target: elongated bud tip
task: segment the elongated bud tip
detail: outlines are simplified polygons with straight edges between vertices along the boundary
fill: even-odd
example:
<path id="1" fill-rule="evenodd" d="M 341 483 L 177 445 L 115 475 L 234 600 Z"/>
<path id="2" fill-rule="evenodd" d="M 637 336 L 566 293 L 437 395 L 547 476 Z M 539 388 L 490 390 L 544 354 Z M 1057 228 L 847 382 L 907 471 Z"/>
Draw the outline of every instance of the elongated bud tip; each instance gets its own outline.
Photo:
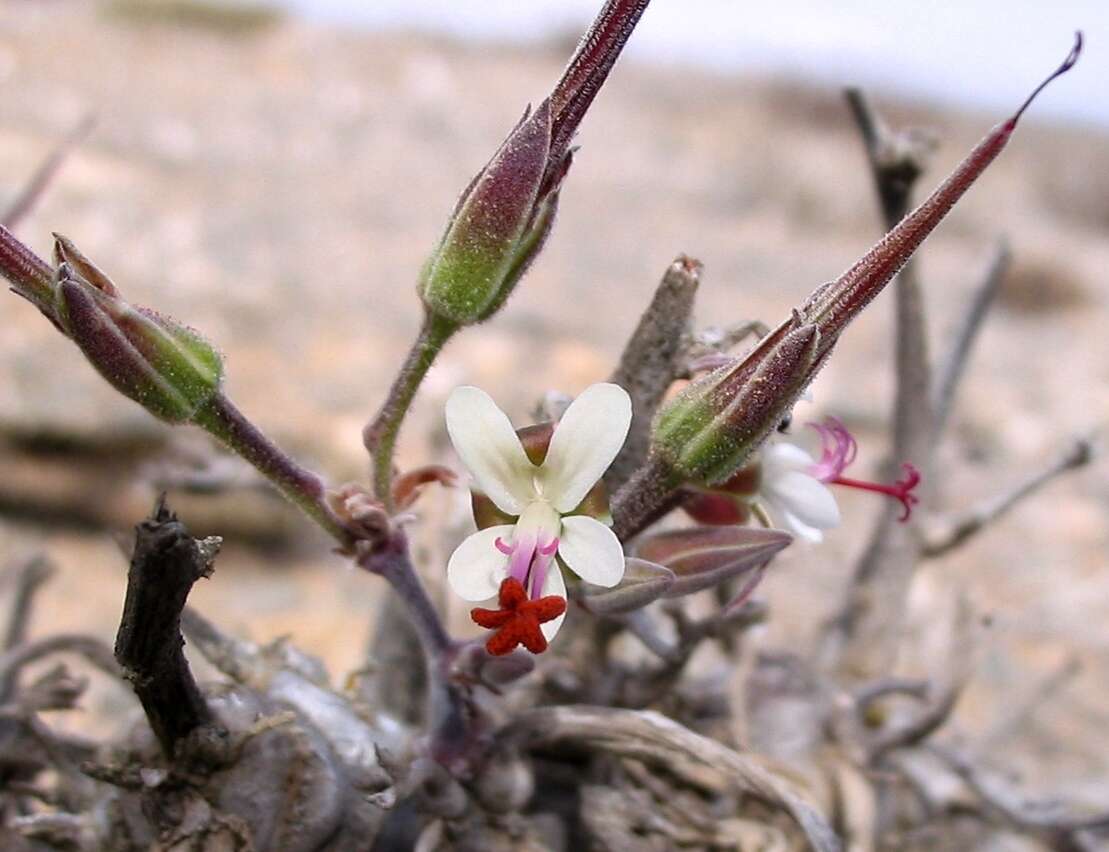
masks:
<path id="1" fill-rule="evenodd" d="M 1039 84 L 1017 111 L 1005 124 L 1005 129 L 1011 132 L 1023 114 L 1044 88 L 1054 80 L 1069 71 L 1077 62 L 1081 54 L 1083 43 L 1083 36 L 1081 31 L 1076 31 L 1074 43 L 1069 53 L 1060 66 Z"/>

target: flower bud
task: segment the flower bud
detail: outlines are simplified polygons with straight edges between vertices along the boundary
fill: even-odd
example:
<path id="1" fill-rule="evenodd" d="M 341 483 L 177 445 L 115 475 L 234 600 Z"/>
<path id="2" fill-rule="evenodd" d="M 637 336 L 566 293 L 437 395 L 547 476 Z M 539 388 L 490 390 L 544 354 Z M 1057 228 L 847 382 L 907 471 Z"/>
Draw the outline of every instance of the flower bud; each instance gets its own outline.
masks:
<path id="1" fill-rule="evenodd" d="M 534 113 L 527 113 L 461 197 L 440 244 L 423 269 L 419 284 L 419 294 L 429 312 L 462 326 L 488 319 L 503 303 L 534 257 L 538 254 L 550 230 L 557 206 L 559 185 L 572 157 L 568 151 L 551 176 L 552 117 L 549 99 L 544 101 Z"/>
<path id="2" fill-rule="evenodd" d="M 744 359 L 721 367 L 692 383 L 659 411 L 653 427 L 652 446 L 654 453 L 686 481 L 710 485 L 724 482 L 733 476 L 790 409 L 817 369 L 821 335 L 815 326 L 793 322 L 768 336 Z"/>
<path id="3" fill-rule="evenodd" d="M 124 301 L 111 281 L 75 249 L 65 238 L 58 237 L 54 255 L 59 262 L 54 284 L 57 295 L 60 324 L 99 373 L 122 394 L 137 402 L 157 417 L 173 424 L 190 421 L 201 406 L 219 392 L 223 371 L 221 355 L 196 332 L 168 317 Z"/>
<path id="4" fill-rule="evenodd" d="M 461 196 L 442 239 L 421 273 L 418 292 L 429 314 L 459 326 L 482 322 L 500 309 L 545 242 L 555 219 L 560 187 L 572 161 L 571 140 L 647 6 L 650 0 L 608 0 L 587 32 L 558 83 L 534 113 L 527 113 Z"/>

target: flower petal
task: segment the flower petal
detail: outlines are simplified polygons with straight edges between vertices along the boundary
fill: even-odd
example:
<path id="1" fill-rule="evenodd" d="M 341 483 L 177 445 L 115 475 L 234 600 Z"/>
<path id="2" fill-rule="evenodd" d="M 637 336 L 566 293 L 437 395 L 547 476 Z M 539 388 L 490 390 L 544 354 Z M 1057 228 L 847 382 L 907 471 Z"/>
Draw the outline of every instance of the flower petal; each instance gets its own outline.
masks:
<path id="1" fill-rule="evenodd" d="M 840 513 L 834 497 L 831 492 L 823 483 L 809 475 L 796 471 L 788 471 L 764 483 L 763 491 L 768 501 L 775 503 L 805 525 L 819 529 L 827 529 L 840 525 Z"/>
<path id="2" fill-rule="evenodd" d="M 500 510 L 517 517 L 534 497 L 533 479 L 535 468 L 527 458 L 507 416 L 498 408 L 490 396 L 480 389 L 472 386 L 460 386 L 452 392 L 446 404 L 446 424 L 452 442 L 461 460 L 470 472 L 479 488 L 486 493 Z"/>
<path id="3" fill-rule="evenodd" d="M 541 597 L 552 595 L 567 599 L 567 592 L 565 582 L 561 570 L 557 564 L 552 564 L 547 574 L 541 593 Z M 552 620 L 541 624 L 540 629 L 549 643 L 558 631 L 565 618 L 565 613 Z"/>
<path id="4" fill-rule="evenodd" d="M 624 575 L 625 560 L 622 546 L 612 530 L 593 518 L 583 515 L 564 517 L 562 521 L 562 533 L 559 541 L 558 554 L 570 569 L 587 582 L 608 588 L 616 585 Z"/>
<path id="5" fill-rule="evenodd" d="M 496 548 L 495 542 L 498 537 L 508 540 L 515 528 L 511 525 L 499 525 L 482 530 L 467 537 L 453 552 L 447 565 L 447 579 L 454 592 L 467 601 L 482 601 L 496 596 L 501 582 L 507 575 L 508 557 Z"/>
<path id="6" fill-rule="evenodd" d="M 780 509 L 779 513 L 781 520 L 783 526 L 797 537 L 813 543 L 819 543 L 823 541 L 824 535 L 820 529 L 809 525 L 800 520 L 797 516 L 785 509 Z"/>
<path id="7" fill-rule="evenodd" d="M 762 453 L 763 474 L 765 478 L 773 478 L 788 471 L 803 471 L 816 464 L 815 459 L 806 451 L 797 445 L 784 441 L 776 441 L 769 444 L 763 448 Z"/>
<path id="8" fill-rule="evenodd" d="M 615 384 L 599 383 L 584 390 L 568 408 L 556 428 L 539 475 L 545 497 L 561 512 L 569 512 L 577 506 L 608 468 L 624 443 L 632 418 L 630 397 L 624 389 Z"/>

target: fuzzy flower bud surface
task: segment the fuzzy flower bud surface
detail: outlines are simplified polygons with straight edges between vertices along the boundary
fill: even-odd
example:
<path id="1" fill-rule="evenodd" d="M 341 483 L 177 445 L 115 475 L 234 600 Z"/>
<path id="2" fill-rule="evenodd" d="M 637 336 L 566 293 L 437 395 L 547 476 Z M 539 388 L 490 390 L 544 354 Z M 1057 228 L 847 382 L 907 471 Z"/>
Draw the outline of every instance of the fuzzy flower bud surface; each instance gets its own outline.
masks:
<path id="1" fill-rule="evenodd" d="M 171 423 L 189 422 L 202 406 L 219 392 L 223 376 L 222 358 L 216 349 L 195 331 L 169 317 L 125 301 L 114 284 L 63 237 L 58 237 L 55 249 L 57 265 L 54 280 L 57 316 L 61 328 L 78 346 L 92 365 L 112 386 L 156 416 Z"/>

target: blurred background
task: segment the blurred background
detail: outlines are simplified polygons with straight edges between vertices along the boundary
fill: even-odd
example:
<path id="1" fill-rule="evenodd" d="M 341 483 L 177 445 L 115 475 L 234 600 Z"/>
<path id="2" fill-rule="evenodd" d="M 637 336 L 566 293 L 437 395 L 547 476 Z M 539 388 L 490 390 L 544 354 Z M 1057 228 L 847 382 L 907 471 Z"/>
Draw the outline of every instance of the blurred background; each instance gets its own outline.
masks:
<path id="1" fill-rule="evenodd" d="M 534 401 L 550 387 L 572 394 L 606 376 L 666 265 L 681 251 L 705 262 L 698 314 L 702 324 L 778 319 L 817 285 L 838 275 L 881 234 L 865 156 L 839 89 L 863 84 L 891 123 L 927 128 L 938 141 L 922 190 L 935 184 L 1063 58 L 1079 25 L 1089 38 L 1083 61 L 1039 100 L 1012 144 L 920 253 L 935 348 L 941 349 L 1003 236 L 1015 255 L 964 385 L 933 491 L 948 509 L 967 509 L 1050 462 L 1075 436 L 1103 428 L 1109 415 L 1106 271 L 1109 267 L 1109 51 L 1109 18 L 1100 2 L 921 4 L 740 4 L 727 0 L 655 0 L 622 62 L 585 120 L 551 244 L 502 314 L 453 342 L 421 393 L 401 443 L 402 464 L 449 461 L 441 424 L 442 401 L 457 383 L 481 384 L 523 425 Z M 420 322 L 413 282 L 457 195 L 529 103 L 541 99 L 556 79 L 599 0 L 375 0 L 290 0 L 285 5 L 181 0 L 0 0 L 0 208 L 6 207 L 45 156 L 90 114 L 96 122 L 17 233 L 46 257 L 54 230 L 65 234 L 114 278 L 129 299 L 185 319 L 226 350 L 231 398 L 282 444 L 337 483 L 365 476 L 360 435 Z M 8 297 L 0 342 L 0 563 L 44 551 L 57 567 L 32 631 L 85 630 L 111 640 L 118 622 L 127 568 L 116 540 L 147 512 L 160 486 L 196 534 L 222 534 L 228 541 L 214 577 L 196 588 L 192 601 L 225 628 L 262 643 L 288 633 L 341 676 L 360 664 L 381 585 L 352 571 L 304 521 L 193 430 L 167 430 L 111 391 L 32 307 Z M 953 557 L 931 564 L 918 583 L 922 606 L 937 589 L 964 587 L 989 627 L 978 676 L 957 720 L 971 736 L 1053 671 L 1072 671 L 1058 696 L 1023 730 L 1012 760 L 1058 790 L 1081 791 L 1109 771 L 1104 696 L 1109 688 L 1109 479 L 1102 459 L 1023 504 Z M 875 471 L 885 455 L 891 394 L 891 300 L 885 295 L 843 339 L 799 421 L 834 413 L 860 436 L 859 475 Z M 801 649 L 834 606 L 877 508 L 867 496 L 844 496 L 845 523 L 821 548 L 791 547 L 762 587 L 774 610 L 766 642 Z M 469 526 L 464 494 L 438 492 L 421 502 L 419 543 L 428 580 L 463 631 L 464 607 L 442 594 L 441 565 Z M 114 686 L 98 692 L 91 716 L 132 704 Z"/>

